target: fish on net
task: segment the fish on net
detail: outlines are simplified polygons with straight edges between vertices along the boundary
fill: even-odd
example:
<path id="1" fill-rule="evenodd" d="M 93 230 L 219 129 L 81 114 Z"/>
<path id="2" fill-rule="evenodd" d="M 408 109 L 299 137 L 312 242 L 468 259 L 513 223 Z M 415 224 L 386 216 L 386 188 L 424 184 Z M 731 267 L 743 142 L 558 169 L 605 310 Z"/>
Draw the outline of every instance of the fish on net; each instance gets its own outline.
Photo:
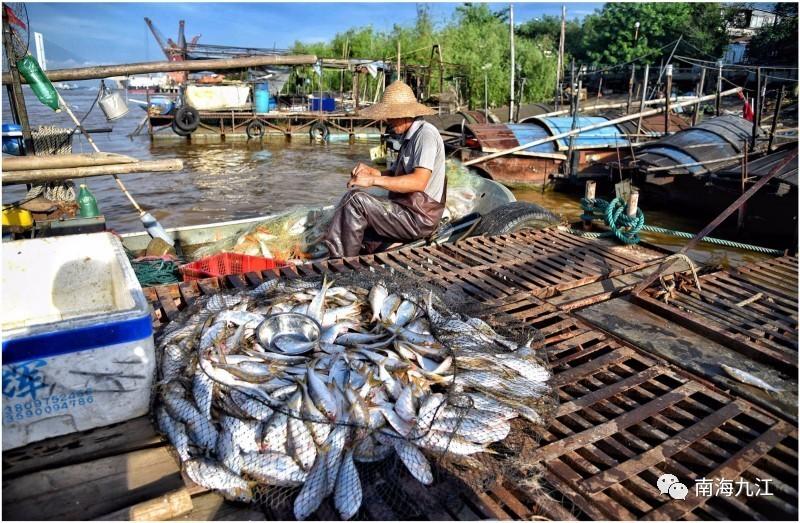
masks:
<path id="1" fill-rule="evenodd" d="M 168 437 L 191 480 L 230 499 L 259 505 L 270 515 L 308 519 L 320 510 L 343 519 L 373 518 L 375 502 L 391 508 L 393 516 L 411 517 L 422 509 L 418 497 L 443 482 L 457 483 L 468 489 L 486 490 L 498 477 L 530 472 L 524 455 L 536 444 L 534 431 L 520 430 L 521 420 L 542 426 L 551 418 L 557 403 L 540 333 L 496 314 L 479 319 L 481 307 L 465 295 L 381 270 L 364 273 L 345 273 L 314 280 L 268 281 L 255 289 L 200 298 L 157 335 L 160 358 L 156 416 L 159 429 Z M 257 328 L 270 315 L 293 312 L 309 317 L 318 327 L 319 337 L 309 340 L 296 331 L 265 341 Z"/>

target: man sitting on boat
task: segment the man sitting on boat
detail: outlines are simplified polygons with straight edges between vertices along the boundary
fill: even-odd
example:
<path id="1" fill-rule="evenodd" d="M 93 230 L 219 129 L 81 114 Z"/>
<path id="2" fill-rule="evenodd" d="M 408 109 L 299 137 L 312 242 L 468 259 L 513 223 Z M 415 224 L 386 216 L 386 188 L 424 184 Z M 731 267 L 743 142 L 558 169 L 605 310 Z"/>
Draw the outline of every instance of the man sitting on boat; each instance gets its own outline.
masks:
<path id="1" fill-rule="evenodd" d="M 359 189 L 348 192 L 339 203 L 324 238 L 331 258 L 359 255 L 362 251 L 370 253 L 387 243 L 412 241 L 430 236 L 437 228 L 444 212 L 446 194 L 445 153 L 443 141 L 436 127 L 422 120 L 421 116 L 434 114 L 433 110 L 419 103 L 410 87 L 398 80 L 392 83 L 385 91 L 380 102 L 361 111 L 360 116 L 377 120 L 386 120 L 393 133 L 403 138 L 395 164 L 384 172 L 359 162 L 352 172 L 347 188 L 383 187 L 389 191 L 388 199 L 378 197 Z"/>

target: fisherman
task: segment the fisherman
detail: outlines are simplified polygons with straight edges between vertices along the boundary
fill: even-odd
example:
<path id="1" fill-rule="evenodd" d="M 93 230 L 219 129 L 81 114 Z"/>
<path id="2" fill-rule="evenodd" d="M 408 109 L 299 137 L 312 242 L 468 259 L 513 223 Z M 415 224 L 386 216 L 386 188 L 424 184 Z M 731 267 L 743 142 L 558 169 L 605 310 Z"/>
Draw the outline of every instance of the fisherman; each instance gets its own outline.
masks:
<path id="1" fill-rule="evenodd" d="M 373 253 L 385 243 L 406 242 L 430 236 L 437 228 L 444 212 L 446 194 L 445 153 L 442 139 L 436 127 L 423 120 L 420 116 L 434 114 L 433 110 L 419 103 L 410 87 L 398 79 L 387 87 L 380 102 L 360 112 L 361 117 L 378 120 L 386 120 L 392 133 L 402 138 L 396 162 L 389 169 L 382 171 L 359 162 L 353 169 L 347 187 L 357 189 L 347 192 L 339 203 L 324 238 L 331 258 L 355 256 L 362 252 Z M 359 188 L 380 187 L 389 190 L 388 199 L 375 196 Z"/>

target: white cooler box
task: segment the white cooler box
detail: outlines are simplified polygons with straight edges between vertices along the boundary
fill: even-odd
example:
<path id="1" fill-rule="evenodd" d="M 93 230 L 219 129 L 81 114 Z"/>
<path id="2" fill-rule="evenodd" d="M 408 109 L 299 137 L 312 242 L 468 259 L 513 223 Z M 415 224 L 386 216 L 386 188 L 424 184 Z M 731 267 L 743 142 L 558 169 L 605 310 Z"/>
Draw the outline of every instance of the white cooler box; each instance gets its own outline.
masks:
<path id="1" fill-rule="evenodd" d="M 3 449 L 15 448 L 42 439 L 111 424 L 148 413 L 155 366 L 150 308 L 118 238 L 108 232 L 18 241 L 3 243 L 2 295 Z"/>

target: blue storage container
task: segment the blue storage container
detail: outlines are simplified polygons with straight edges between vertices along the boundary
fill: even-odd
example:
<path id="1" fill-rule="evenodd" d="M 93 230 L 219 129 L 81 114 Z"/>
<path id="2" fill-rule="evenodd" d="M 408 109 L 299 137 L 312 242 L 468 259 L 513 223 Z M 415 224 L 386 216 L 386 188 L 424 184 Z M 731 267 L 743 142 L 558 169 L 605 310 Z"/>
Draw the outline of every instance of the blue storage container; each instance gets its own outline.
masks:
<path id="1" fill-rule="evenodd" d="M 332 97 L 322 97 L 324 98 L 310 97 L 311 112 L 316 111 L 331 112 L 335 111 L 335 99 Z"/>
<path id="2" fill-rule="evenodd" d="M 259 113 L 265 113 L 270 111 L 269 103 L 270 99 L 268 82 L 255 84 L 253 99 L 254 101 L 254 112 Z"/>
<path id="3" fill-rule="evenodd" d="M 15 124 L 2 124 L 2 152 L 4 153 L 18 156 L 23 155 L 22 142 L 22 126 Z"/>

